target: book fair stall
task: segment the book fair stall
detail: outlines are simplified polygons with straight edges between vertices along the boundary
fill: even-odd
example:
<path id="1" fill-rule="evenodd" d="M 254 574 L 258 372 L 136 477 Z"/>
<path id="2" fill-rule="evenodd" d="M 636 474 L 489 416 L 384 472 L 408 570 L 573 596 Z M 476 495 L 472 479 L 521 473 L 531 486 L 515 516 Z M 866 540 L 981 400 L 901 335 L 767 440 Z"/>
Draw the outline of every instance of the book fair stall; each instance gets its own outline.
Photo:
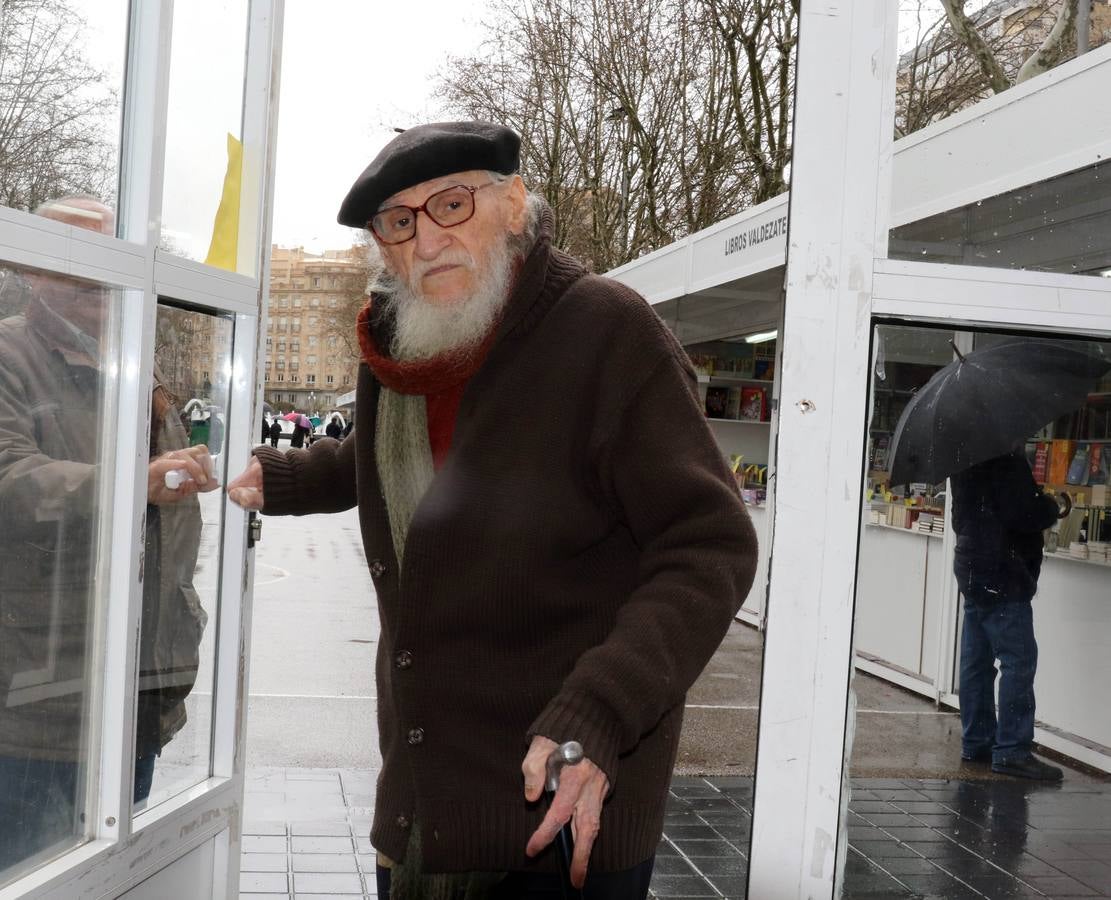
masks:
<path id="1" fill-rule="evenodd" d="M 775 510 L 775 456 L 779 414 L 784 274 L 788 198 L 780 196 L 609 273 L 643 293 L 683 344 L 695 366 L 708 422 L 736 476 L 762 544 L 756 583 L 737 618 L 751 626 L 765 625 L 771 528 Z M 976 265 L 1021 272 L 1107 277 L 1111 272 L 1111 167 L 1101 159 L 1061 171 L 1068 163 L 1043 164 L 1044 177 L 1029 179 L 1036 150 L 1003 150 L 1004 132 L 989 131 L 1016 113 L 999 98 L 894 143 L 889 265 L 931 263 L 948 272 Z M 892 484 L 889 472 L 894 431 L 907 402 L 957 354 L 1012 339 L 1022 330 L 912 327 L 893 323 L 875 327 L 867 444 L 866 499 L 862 512 L 854 639 L 856 668 L 955 708 L 962 603 L 953 573 L 954 543 L 944 483 Z M 1111 605 L 1107 601 L 1111 448 L 1111 378 L 1095 379 L 1083 405 L 1027 436 L 1021 447 L 1039 485 L 1050 494 L 1069 496 L 1071 512 L 1045 533 L 1045 557 L 1035 610 L 1041 655 L 1038 676 L 1038 741 L 1099 768 L 1111 772 L 1111 731 L 1105 716 L 1094 715 L 1108 682 L 1079 676 L 1102 657 L 1088 630 L 1111 633 Z M 1103 56 L 1030 94 L 1026 102 L 1042 110 L 1089 91 L 1111 63 Z M 955 174 L 948 163 L 953 156 L 977 159 Z"/>

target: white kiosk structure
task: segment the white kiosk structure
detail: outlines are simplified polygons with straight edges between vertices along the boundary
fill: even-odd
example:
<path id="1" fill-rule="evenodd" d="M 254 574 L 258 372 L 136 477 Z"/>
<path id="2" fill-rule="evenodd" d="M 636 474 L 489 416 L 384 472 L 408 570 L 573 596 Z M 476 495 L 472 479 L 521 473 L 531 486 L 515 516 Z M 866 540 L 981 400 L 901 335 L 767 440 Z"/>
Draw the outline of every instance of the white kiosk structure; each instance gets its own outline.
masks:
<path id="1" fill-rule="evenodd" d="M 1111 104 L 1111 57 L 1105 47 L 894 143 L 889 256 L 876 281 L 894 293 L 894 309 L 917 315 L 921 307 L 909 287 L 943 303 L 962 304 L 962 279 L 984 280 L 986 266 L 1008 281 L 995 295 L 1001 308 L 1021 307 L 1039 286 L 1055 284 L 1054 275 L 1111 275 Z M 783 320 L 789 196 L 784 194 L 607 273 L 643 293 L 688 349 L 713 341 L 736 341 L 778 330 Z M 955 707 L 960 606 L 954 577 L 952 529 L 936 535 L 867 521 L 862 527 L 854 638 L 857 668 Z M 1111 717 L 1105 714 L 1111 679 L 1107 642 L 1111 635 L 1111 566 L 1047 552 L 1040 586 L 1053 602 L 1034 605 L 1040 650 L 1037 741 L 1102 770 L 1111 771 Z M 780 399 L 780 351 L 777 355 L 768 422 L 710 421 L 723 452 L 774 465 Z M 738 616 L 744 623 L 764 627 L 776 479 L 771 471 L 767 502 L 748 507 L 762 542 L 757 582 Z M 938 368 L 953 359 L 947 332 L 930 353 L 909 345 L 885 347 L 886 366 L 899 362 Z M 1111 278 L 1076 279 L 1060 294 L 1062 307 L 1099 296 L 1111 303 Z M 899 277 L 917 262 L 932 262 L 929 273 L 915 281 Z M 779 450 L 806 457 L 805 447 Z M 699 376 L 708 386 L 719 382 L 715 376 Z"/>

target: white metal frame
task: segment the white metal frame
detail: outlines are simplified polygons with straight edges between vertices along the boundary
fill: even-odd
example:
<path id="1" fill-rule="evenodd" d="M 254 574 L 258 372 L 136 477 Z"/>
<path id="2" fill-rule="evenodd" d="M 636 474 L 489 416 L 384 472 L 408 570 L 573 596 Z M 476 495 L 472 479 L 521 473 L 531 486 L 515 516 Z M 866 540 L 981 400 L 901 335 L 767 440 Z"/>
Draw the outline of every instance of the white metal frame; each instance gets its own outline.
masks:
<path id="1" fill-rule="evenodd" d="M 245 513 L 225 502 L 219 618 L 216 651 L 211 778 L 167 801 L 133 816 L 134 704 L 142 590 L 141 578 L 155 319 L 160 295 L 236 317 L 226 455 L 232 471 L 247 460 L 256 428 L 252 425 L 259 400 L 260 319 L 265 313 L 280 51 L 284 0 L 252 0 L 249 13 L 243 125 L 244 161 L 239 267 L 258 274 L 246 277 L 177 258 L 155 249 L 160 235 L 173 0 L 131 0 L 120 163 L 119 238 L 105 236 L 0 207 L 0 263 L 32 267 L 121 286 L 120 367 L 104 375 L 125 426 L 116 431 L 110 532 L 102 542 L 110 550 L 99 683 L 91 686 L 99 714 L 95 732 L 100 750 L 91 758 L 90 841 L 0 890 L 0 900 L 18 897 L 66 898 L 117 896 L 214 838 L 212 897 L 237 895 L 244 766 L 244 736 L 253 554 L 248 553 Z"/>
<path id="2" fill-rule="evenodd" d="M 886 260 L 888 228 L 1093 163 L 1111 152 L 1111 118 L 1098 112 L 1109 100 L 1096 75 L 1105 72 L 1111 48 L 1099 50 L 900 142 L 909 173 L 926 169 L 939 178 L 952 166 L 954 181 L 898 180 L 892 203 L 890 172 L 897 6 L 885 0 L 858 0 L 851 4 L 819 0 L 802 5 L 785 315 L 775 514 L 748 896 L 763 899 L 837 897 L 845 850 L 845 773 L 855 724 L 851 690 L 851 643 L 862 496 L 870 331 L 877 318 L 912 323 L 935 323 L 1111 336 L 1111 281 L 1089 277 Z M 1052 134 L 1038 110 L 1053 118 L 1068 92 L 1085 115 L 1056 148 L 1030 129 Z M 972 127 L 977 133 L 977 157 L 965 159 L 970 143 L 959 146 L 949 139 Z M 996 155 L 989 148 L 1014 139 L 1017 128 L 1030 135 L 1028 144 Z"/>

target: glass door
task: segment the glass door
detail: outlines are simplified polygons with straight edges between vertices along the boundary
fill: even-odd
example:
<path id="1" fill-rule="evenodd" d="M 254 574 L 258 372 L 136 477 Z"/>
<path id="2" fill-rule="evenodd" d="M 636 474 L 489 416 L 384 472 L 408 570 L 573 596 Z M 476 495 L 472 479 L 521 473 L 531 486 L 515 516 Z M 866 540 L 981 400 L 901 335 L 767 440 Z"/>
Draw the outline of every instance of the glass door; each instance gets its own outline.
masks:
<path id="1" fill-rule="evenodd" d="M 223 897 L 237 894 L 252 555 L 245 513 L 227 503 L 221 486 L 248 459 L 260 396 L 259 323 L 265 312 L 271 176 L 282 15 L 281 0 L 160 4 L 120 1 L 107 4 L 21 4 L 0 22 L 0 67 L 45 73 L 42 81 L 6 98 L 21 111 L 5 136 L 37 150 L 23 157 L 2 156 L 0 173 L 0 505 L 5 517 L 0 622 L 0 897 Z M 45 128 L 64 106 L 73 126 Z M 208 168 L 178 162 L 201 157 L 213 162 Z M 73 91 L 51 94 L 64 75 Z"/>

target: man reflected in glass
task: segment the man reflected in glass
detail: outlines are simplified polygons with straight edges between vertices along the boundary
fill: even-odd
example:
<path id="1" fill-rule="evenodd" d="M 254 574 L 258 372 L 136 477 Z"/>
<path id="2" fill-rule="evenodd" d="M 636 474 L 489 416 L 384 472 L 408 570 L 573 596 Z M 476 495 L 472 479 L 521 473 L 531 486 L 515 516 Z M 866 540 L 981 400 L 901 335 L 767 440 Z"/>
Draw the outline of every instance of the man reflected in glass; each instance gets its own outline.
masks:
<path id="1" fill-rule="evenodd" d="M 1061 781 L 1062 770 L 1033 756 L 1035 702 L 1034 685 L 1038 650 L 1033 627 L 1032 607 L 1043 560 L 1043 532 L 1068 513 L 1069 501 L 1063 494 L 1064 509 L 1053 496 L 1041 492 L 1024 455 L 1019 451 L 978 464 L 951 477 L 953 527 L 957 537 L 954 570 L 964 601 L 959 684 L 963 761 L 988 764 L 995 773 L 1046 781 Z M 999 663 L 998 711 L 995 698 L 996 659 Z"/>
<path id="2" fill-rule="evenodd" d="M 94 608 L 98 594 L 98 536 L 103 446 L 113 429 L 101 421 L 105 383 L 104 365 L 113 295 L 106 287 L 54 274 L 26 271 L 29 297 L 25 311 L 0 321 L 0 569 L 0 854 L 0 873 L 70 841 L 85 832 L 84 800 L 91 746 L 87 648 L 96 637 Z M 151 401 L 151 460 L 148 471 L 143 602 L 134 794 L 137 802 L 149 795 L 156 756 L 185 722 L 184 700 L 196 680 L 198 647 L 206 619 L 191 584 L 198 551 L 201 523 L 196 492 L 216 489 L 206 446 L 190 447 L 172 397 L 157 377 Z M 113 211 L 92 197 L 68 197 L 45 204 L 37 213 L 79 228 L 114 234 Z M 177 469 L 188 479 L 172 490 L 165 475 Z"/>

